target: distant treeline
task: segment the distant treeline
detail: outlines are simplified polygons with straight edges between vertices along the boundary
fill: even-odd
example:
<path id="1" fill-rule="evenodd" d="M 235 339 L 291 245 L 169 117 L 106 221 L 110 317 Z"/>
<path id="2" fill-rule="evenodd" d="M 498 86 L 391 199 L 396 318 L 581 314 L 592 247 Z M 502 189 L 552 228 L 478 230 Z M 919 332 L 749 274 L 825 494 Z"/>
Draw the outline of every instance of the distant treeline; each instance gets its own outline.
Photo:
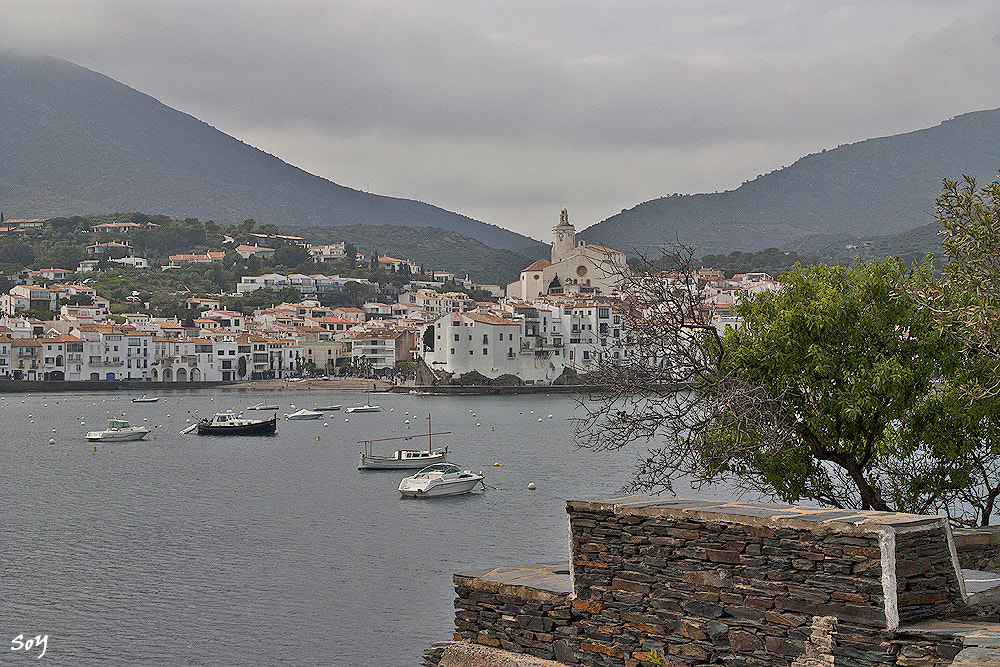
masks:
<path id="1" fill-rule="evenodd" d="M 829 261 L 817 255 L 803 256 L 793 251 L 783 251 L 777 248 L 768 248 L 757 252 L 743 252 L 735 251 L 725 255 L 705 255 L 700 262 L 703 267 L 711 268 L 721 271 L 728 277 L 741 273 L 758 272 L 765 272 L 776 278 L 785 273 L 798 262 L 804 265 L 816 264 Z"/>

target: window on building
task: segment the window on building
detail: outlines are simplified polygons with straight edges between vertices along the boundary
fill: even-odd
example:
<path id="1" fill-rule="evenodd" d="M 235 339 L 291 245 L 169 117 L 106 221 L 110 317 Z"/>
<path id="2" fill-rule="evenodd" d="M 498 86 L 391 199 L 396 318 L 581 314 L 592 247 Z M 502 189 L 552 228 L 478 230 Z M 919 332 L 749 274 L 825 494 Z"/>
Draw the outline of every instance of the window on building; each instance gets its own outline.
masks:
<path id="1" fill-rule="evenodd" d="M 455 354 L 455 348 L 451 348 L 450 350 L 450 354 L 453 355 Z"/>
<path id="2" fill-rule="evenodd" d="M 488 344 L 488 334 L 483 334 L 483 345 Z"/>
<path id="3" fill-rule="evenodd" d="M 460 336 L 457 332 L 456 334 L 455 332 L 454 337 L 455 342 L 457 342 L 460 340 L 459 336 Z"/>
<path id="4" fill-rule="evenodd" d="M 485 357 L 488 353 L 488 352 L 487 348 L 483 348 L 483 354 Z"/>

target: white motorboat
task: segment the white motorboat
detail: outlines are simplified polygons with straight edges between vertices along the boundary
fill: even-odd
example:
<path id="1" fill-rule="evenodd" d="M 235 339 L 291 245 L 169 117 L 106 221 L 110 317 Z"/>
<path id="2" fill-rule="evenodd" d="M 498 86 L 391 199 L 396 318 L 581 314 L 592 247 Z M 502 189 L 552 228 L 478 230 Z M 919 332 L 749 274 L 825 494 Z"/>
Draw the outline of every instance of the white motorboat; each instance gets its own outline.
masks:
<path id="1" fill-rule="evenodd" d="M 383 470 L 416 469 L 423 468 L 431 464 L 446 462 L 447 449 L 434 451 L 432 447 L 432 436 L 448 434 L 448 432 L 431 433 L 431 426 L 430 415 L 428 415 L 428 434 L 420 435 L 385 438 L 362 441 L 357 444 L 364 444 L 365 448 L 360 454 L 358 470 Z M 408 441 L 424 437 L 428 437 L 427 450 L 400 449 L 390 456 L 381 456 L 374 454 L 373 443 L 399 440 Z"/>
<path id="2" fill-rule="evenodd" d="M 450 463 L 437 463 L 424 468 L 412 476 L 403 478 L 399 485 L 399 490 L 403 497 L 425 498 L 458 495 L 468 493 L 478 484 L 483 482 L 484 477 L 468 470 L 462 470 L 457 466 Z"/>
<path id="3" fill-rule="evenodd" d="M 323 416 L 322 412 L 305 409 L 303 408 L 289 414 L 285 414 L 284 418 L 288 420 L 311 420 L 318 419 Z"/>
<path id="4" fill-rule="evenodd" d="M 159 397 L 151 397 L 145 394 L 140 397 L 131 398 L 131 402 L 136 403 L 151 403 L 159 401 Z"/>
<path id="5" fill-rule="evenodd" d="M 88 432 L 86 436 L 87 440 L 92 441 L 133 441 L 143 439 L 150 431 L 146 428 L 142 426 L 131 426 L 126 420 L 109 420 L 109 424 L 107 430 Z"/>
<path id="6" fill-rule="evenodd" d="M 255 405 L 245 409 L 250 410 L 266 410 L 271 411 L 280 409 L 279 405 L 268 405 L 264 403 L 259 403 Z"/>
<path id="7" fill-rule="evenodd" d="M 354 413 L 377 412 L 381 411 L 381 405 L 365 405 L 363 406 L 356 406 L 350 407 L 345 410 L 346 413 Z"/>

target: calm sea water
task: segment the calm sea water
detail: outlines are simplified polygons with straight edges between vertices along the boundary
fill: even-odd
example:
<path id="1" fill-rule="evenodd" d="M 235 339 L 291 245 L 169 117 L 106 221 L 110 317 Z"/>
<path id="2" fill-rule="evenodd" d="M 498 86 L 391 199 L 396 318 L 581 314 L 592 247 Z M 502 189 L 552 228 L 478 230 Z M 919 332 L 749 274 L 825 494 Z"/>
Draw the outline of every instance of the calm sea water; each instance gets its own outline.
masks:
<path id="1" fill-rule="evenodd" d="M 376 665 L 416 667 L 429 643 L 452 638 L 454 615 L 452 574 L 462 570 L 569 559 L 565 501 L 615 496 L 632 470 L 635 451 L 597 453 L 575 447 L 571 430 L 576 398 L 566 396 L 441 397 L 320 391 L 259 392 L 216 389 L 161 393 L 159 403 L 133 404 L 125 394 L 0 395 L 0 664 L 97 665 Z M 358 440 L 425 433 L 430 413 L 434 430 L 453 432 L 435 439 L 435 446 L 449 445 L 453 463 L 485 474 L 490 490 L 465 496 L 427 500 L 401 499 L 396 488 L 403 473 L 357 471 Z M 325 420 L 280 422 L 276 438 L 213 438 L 178 434 L 194 416 L 266 401 L 281 405 L 280 414 L 319 404 L 360 404 L 371 400 L 384 406 L 381 413 L 347 415 L 333 411 Z M 85 434 L 124 414 L 131 423 L 149 426 L 154 433 L 141 443 L 87 443 Z M 39 650 L 11 652 L 12 638 L 48 635 L 45 658 L 38 662 Z"/>

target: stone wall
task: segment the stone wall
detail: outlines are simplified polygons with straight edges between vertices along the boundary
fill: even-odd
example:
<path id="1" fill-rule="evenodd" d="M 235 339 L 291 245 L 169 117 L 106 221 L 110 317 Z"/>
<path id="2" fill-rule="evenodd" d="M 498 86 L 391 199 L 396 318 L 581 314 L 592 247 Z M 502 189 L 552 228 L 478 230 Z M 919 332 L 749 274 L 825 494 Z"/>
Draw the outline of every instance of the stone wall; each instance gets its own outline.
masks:
<path id="1" fill-rule="evenodd" d="M 763 665 L 898 665 L 930 667 L 949 664 L 960 643 L 950 636 L 922 636 L 899 626 L 925 619 L 965 614 L 964 591 L 951 546 L 949 529 L 944 518 L 884 513 L 637 497 L 594 502 L 569 502 L 572 572 L 564 575 L 556 565 L 500 568 L 456 575 L 456 638 L 564 663 L 608 667 L 668 664 L 678 667 L 723 663 L 735 667 Z"/>
<path id="2" fill-rule="evenodd" d="M 895 535 L 894 563 L 895 567 L 898 617 L 901 624 L 912 623 L 927 618 L 947 618 L 955 615 L 958 610 L 957 602 L 965 599 L 962 578 L 954 576 L 955 568 L 946 525 L 917 531 L 903 531 Z"/>
<path id="3" fill-rule="evenodd" d="M 1000 571 L 1000 526 L 990 526 L 986 527 L 954 529 L 954 541 L 962 568 L 993 572 Z"/>
<path id="4" fill-rule="evenodd" d="M 453 578 L 456 590 L 456 640 L 463 640 L 547 659 L 565 661 L 572 658 L 575 648 L 572 639 L 579 631 L 573 624 L 568 575 L 569 571 L 567 564 L 535 564 L 513 568 L 502 568 L 457 574 Z"/>

